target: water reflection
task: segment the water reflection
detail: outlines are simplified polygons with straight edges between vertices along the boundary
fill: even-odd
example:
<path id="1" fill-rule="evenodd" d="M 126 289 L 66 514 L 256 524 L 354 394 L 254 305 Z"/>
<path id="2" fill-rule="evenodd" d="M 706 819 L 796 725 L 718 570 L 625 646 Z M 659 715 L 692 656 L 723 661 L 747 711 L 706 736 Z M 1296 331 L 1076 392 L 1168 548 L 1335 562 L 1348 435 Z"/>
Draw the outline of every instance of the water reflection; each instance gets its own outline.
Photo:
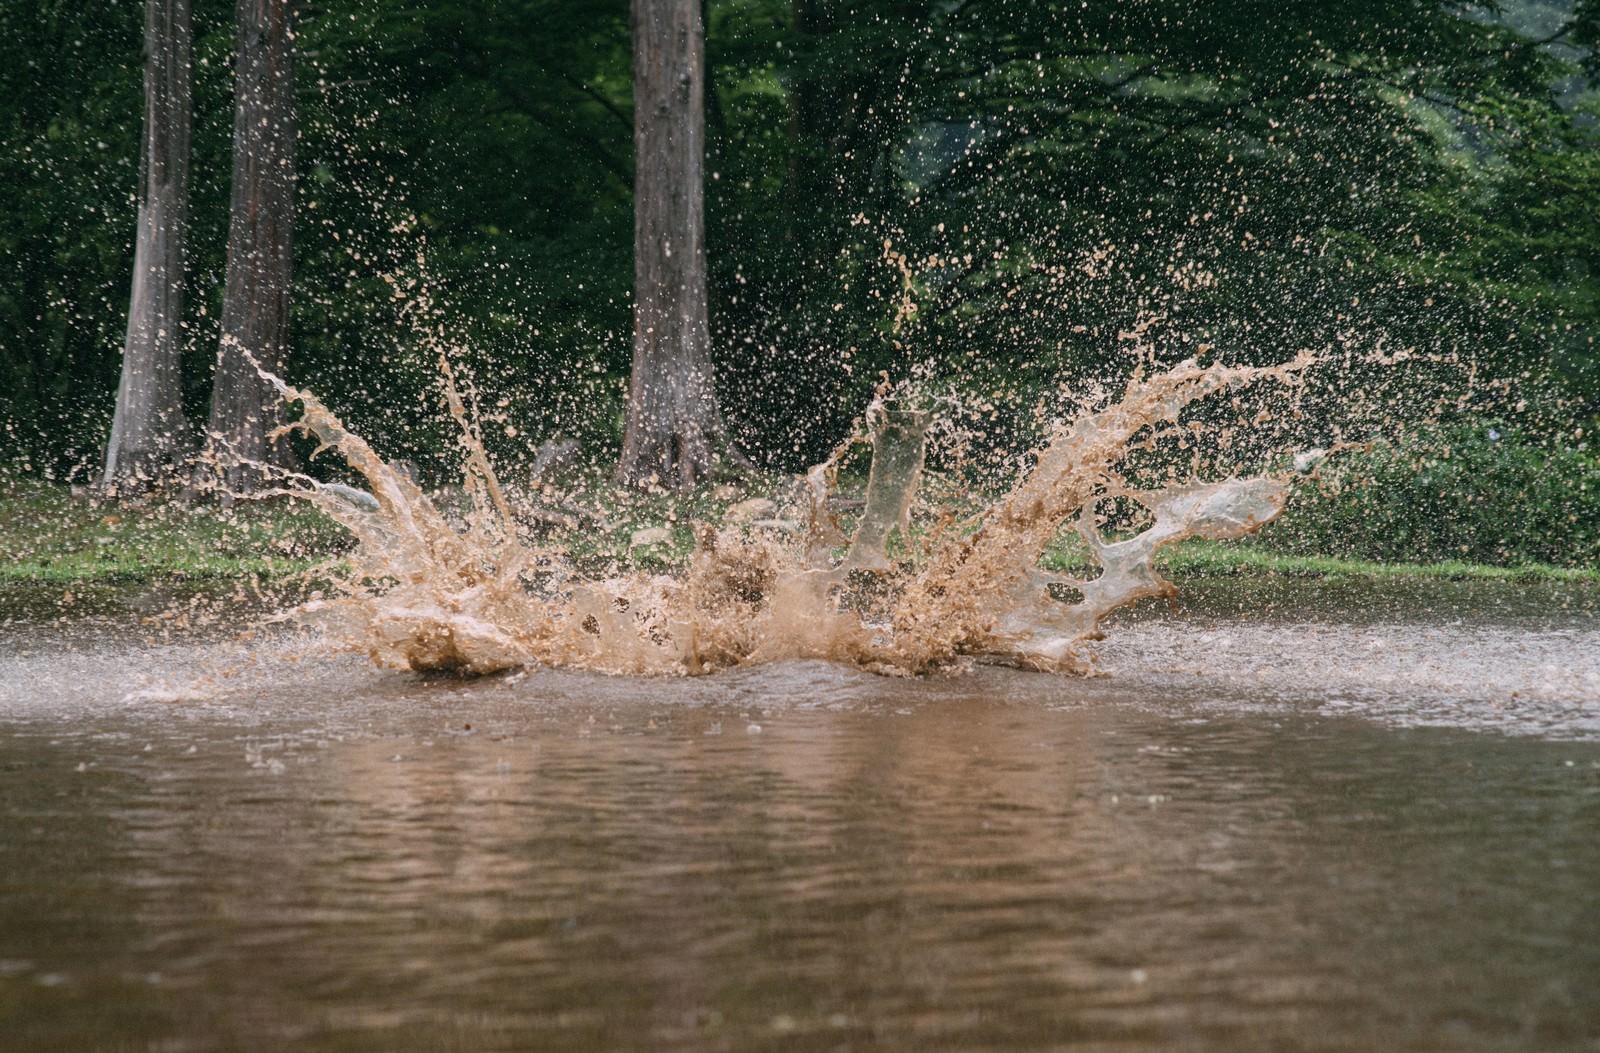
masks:
<path id="1" fill-rule="evenodd" d="M 0 997 L 9 1048 L 215 1050 L 1018 1049 L 1591 1049 L 1599 1036 L 1600 744 L 1394 727 L 1319 713 L 1317 704 L 1237 707 L 1176 677 L 1085 681 L 989 670 L 953 680 L 889 681 L 818 664 L 781 665 L 688 684 L 542 673 L 473 684 L 416 681 L 322 658 L 294 664 L 289 642 L 167 649 L 156 662 L 197 672 L 188 694 L 122 701 L 151 661 L 120 650 L 78 652 L 52 696 L 29 658 L 7 659 L 8 683 L 34 685 L 0 710 Z"/>

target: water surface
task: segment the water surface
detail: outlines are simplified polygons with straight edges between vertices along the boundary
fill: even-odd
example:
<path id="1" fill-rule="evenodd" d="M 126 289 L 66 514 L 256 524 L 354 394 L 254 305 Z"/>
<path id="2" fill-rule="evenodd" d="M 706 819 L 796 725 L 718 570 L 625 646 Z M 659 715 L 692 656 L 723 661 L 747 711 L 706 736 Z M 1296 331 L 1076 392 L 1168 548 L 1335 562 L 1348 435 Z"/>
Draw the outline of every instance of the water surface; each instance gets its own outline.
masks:
<path id="1" fill-rule="evenodd" d="M 886 679 L 813 662 L 756 667 L 702 680 L 640 680 L 540 671 L 470 683 L 386 673 L 292 635 L 157 637 L 119 621 L 14 624 L 0 641 L 0 1042 L 4 1050 L 1600 1050 L 1600 635 L 1590 594 L 1470 586 L 1269 596 L 1216 584 L 1177 617 L 1151 607 L 1123 619 L 1101 651 L 1111 676 L 1082 680 L 985 667 L 954 679 Z"/>

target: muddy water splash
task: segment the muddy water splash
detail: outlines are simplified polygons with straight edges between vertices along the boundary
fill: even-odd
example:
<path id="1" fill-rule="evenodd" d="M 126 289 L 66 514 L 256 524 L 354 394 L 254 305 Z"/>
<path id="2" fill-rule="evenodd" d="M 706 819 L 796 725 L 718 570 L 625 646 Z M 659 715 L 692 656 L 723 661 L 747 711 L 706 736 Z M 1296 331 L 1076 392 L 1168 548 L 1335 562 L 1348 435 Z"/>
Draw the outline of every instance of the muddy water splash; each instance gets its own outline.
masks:
<path id="1" fill-rule="evenodd" d="M 1130 382 L 1120 401 L 1061 425 L 1009 493 L 972 521 L 946 524 L 902 561 L 889 558 L 890 532 L 904 529 L 922 468 L 927 413 L 874 409 L 872 432 L 874 458 L 865 509 L 853 540 L 845 538 L 827 508 L 839 455 L 807 474 L 813 521 L 801 536 L 779 537 L 735 527 L 697 526 L 696 547 L 685 573 L 582 579 L 559 551 L 521 535 L 445 365 L 445 395 L 466 439 L 468 511 L 464 523 L 452 523 L 413 482 L 386 462 L 310 393 L 278 382 L 283 396 L 304 406 L 297 425 L 367 479 L 372 499 L 360 501 L 301 476 L 293 491 L 317 504 L 360 541 L 341 595 L 312 602 L 297 612 L 383 665 L 476 674 L 538 664 L 641 674 L 701 674 L 741 664 L 799 657 L 825 657 L 888 673 L 915 674 L 985 657 L 1047 670 L 1089 671 L 1083 646 L 1109 611 L 1140 598 L 1176 593 L 1152 562 L 1160 547 L 1190 537 L 1230 539 L 1254 531 L 1281 512 L 1289 484 L 1271 476 L 1184 483 L 1156 491 L 1133 489 L 1117 473 L 1133 442 L 1207 397 L 1262 381 L 1295 385 L 1311 360 L 1306 356 L 1278 367 L 1201 366 L 1192 360 Z M 1052 576 L 1039 563 L 1065 526 L 1074 525 L 1101 571 L 1092 580 Z M 1132 500 L 1149 511 L 1150 526 L 1134 536 L 1111 541 L 1102 535 L 1096 508 L 1111 499 Z M 1073 604 L 1055 598 L 1065 589 L 1082 597 Z"/>
<path id="2" fill-rule="evenodd" d="M 1191 359 L 1149 378 L 1134 378 L 1119 402 L 1059 427 L 1030 472 L 990 511 L 974 534 L 942 544 L 905 590 L 894 610 L 894 647 L 913 667 L 966 653 L 1005 656 L 1042 669 L 1085 669 L 1077 649 L 1111 610 L 1144 597 L 1175 594 L 1175 588 L 1156 572 L 1153 560 L 1160 547 L 1194 536 L 1220 541 L 1249 534 L 1282 512 L 1288 483 L 1276 477 L 1233 478 L 1210 484 L 1186 483 L 1154 492 L 1125 489 L 1114 472 L 1137 435 L 1160 423 L 1174 421 L 1187 406 L 1212 394 L 1263 380 L 1293 382 L 1313 361 L 1304 356 L 1279 368 L 1201 366 Z M 1093 580 L 1052 577 L 1038 567 L 1041 558 L 1061 527 L 1073 518 L 1103 572 Z M 1112 543 L 1103 539 L 1096 525 L 1093 505 L 1105 497 L 1130 497 L 1149 511 L 1155 522 L 1136 537 Z M 1051 598 L 1055 585 L 1078 591 L 1083 600 L 1070 606 Z"/>

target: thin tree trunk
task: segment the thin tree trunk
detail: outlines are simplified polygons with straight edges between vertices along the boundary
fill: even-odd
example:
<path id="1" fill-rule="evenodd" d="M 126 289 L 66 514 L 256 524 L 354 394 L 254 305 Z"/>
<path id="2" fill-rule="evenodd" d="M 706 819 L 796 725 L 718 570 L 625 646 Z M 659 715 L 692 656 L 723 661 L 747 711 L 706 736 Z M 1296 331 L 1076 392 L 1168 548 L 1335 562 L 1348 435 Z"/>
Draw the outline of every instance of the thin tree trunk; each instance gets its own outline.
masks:
<path id="1" fill-rule="evenodd" d="M 187 424 L 181 405 L 181 328 L 184 276 L 184 244 L 187 222 L 192 105 L 191 20 L 189 0 L 146 0 L 145 24 L 144 106 L 135 258 L 121 375 L 110 436 L 106 446 L 102 483 L 128 490 L 144 489 L 166 475 L 188 446 Z"/>
<path id="2" fill-rule="evenodd" d="M 635 124 L 635 325 L 628 409 L 619 479 L 631 484 L 685 490 L 708 474 L 724 441 L 724 429 L 714 390 L 709 344 L 703 198 L 704 134 L 704 44 L 700 0 L 633 0 L 631 14 Z"/>
<path id="3" fill-rule="evenodd" d="M 291 285 L 296 125 L 293 93 L 291 0 L 238 0 L 234 144 L 228 255 L 222 329 L 208 429 L 224 487 L 235 494 L 257 490 L 264 476 L 261 466 L 289 464 L 291 457 L 287 443 L 271 435 L 285 420 L 285 406 L 259 371 L 282 374 L 287 350 Z"/>

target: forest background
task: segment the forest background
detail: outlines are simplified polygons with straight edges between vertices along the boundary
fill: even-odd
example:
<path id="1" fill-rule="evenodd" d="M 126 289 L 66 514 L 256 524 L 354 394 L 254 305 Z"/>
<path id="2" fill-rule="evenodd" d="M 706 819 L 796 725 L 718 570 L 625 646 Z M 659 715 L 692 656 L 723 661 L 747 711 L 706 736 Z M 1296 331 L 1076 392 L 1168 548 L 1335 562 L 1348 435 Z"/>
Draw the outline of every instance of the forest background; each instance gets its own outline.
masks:
<path id="1" fill-rule="evenodd" d="M 846 433 L 882 376 L 919 379 L 984 410 L 996 447 L 1026 450 L 1049 412 L 1134 368 L 1133 332 L 1167 362 L 1213 346 L 1232 360 L 1281 361 L 1306 348 L 1352 360 L 1324 414 L 1349 439 L 1372 359 L 1448 360 L 1414 390 L 1424 452 L 1368 461 L 1415 518 L 1440 518 L 1423 500 L 1489 515 L 1470 556 L 1589 563 L 1600 553 L 1600 495 L 1591 443 L 1600 410 L 1600 134 L 1594 121 L 1600 8 L 1593 0 L 1464 4 L 1380 0 L 1368 3 L 706 0 L 706 206 L 712 358 L 733 443 L 762 467 L 791 471 L 821 458 Z M 447 415 L 435 409 L 435 335 L 444 331 L 486 402 L 492 453 L 511 464 L 553 435 L 573 436 L 598 457 L 620 445 L 632 336 L 633 169 L 628 4 L 623 1 L 322 0 L 297 12 L 298 196 L 289 380 L 316 391 L 380 449 L 442 474 L 456 449 Z M 139 159 L 143 2 L 0 4 L 0 458 L 22 476 L 92 479 L 110 428 L 131 274 Z M 222 308 L 232 126 L 233 4 L 196 0 L 193 177 L 183 364 L 188 418 L 204 421 Z M 1324 542 L 1373 510 L 1349 495 L 1324 518 Z M 1400 446 L 1396 405 L 1375 403 L 1365 425 Z M 1415 556 L 1417 540 L 1390 521 L 1379 531 Z M 1533 516 L 1538 525 L 1518 542 L 1506 522 Z"/>

